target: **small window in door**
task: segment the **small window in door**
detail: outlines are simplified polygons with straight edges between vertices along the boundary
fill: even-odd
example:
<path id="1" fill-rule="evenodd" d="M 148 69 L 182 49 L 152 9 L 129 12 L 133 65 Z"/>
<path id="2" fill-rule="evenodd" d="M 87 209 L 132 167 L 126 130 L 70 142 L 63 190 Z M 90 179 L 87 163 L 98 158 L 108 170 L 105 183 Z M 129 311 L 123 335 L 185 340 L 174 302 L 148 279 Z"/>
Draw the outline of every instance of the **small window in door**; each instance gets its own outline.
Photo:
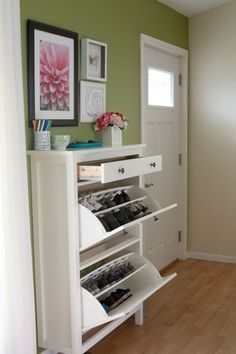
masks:
<path id="1" fill-rule="evenodd" d="M 150 67 L 149 69 L 148 67 L 148 105 L 168 107 L 173 107 L 174 105 L 174 89 L 173 91 L 174 83 L 174 77 L 173 73 L 165 71 Z"/>

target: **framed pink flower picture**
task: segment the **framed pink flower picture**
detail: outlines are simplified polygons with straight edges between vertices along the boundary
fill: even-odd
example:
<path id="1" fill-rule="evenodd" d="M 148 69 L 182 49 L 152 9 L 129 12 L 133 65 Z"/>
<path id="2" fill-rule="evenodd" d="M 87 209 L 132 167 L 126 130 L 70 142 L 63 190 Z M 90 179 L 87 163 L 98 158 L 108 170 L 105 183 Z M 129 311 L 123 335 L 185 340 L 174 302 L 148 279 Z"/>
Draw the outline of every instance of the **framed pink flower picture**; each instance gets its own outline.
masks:
<path id="1" fill-rule="evenodd" d="M 32 120 L 37 119 L 51 119 L 53 126 L 73 126 L 78 125 L 78 34 L 70 31 L 28 20 L 28 89 L 29 111 L 29 118 L 30 126 L 32 126 Z"/>

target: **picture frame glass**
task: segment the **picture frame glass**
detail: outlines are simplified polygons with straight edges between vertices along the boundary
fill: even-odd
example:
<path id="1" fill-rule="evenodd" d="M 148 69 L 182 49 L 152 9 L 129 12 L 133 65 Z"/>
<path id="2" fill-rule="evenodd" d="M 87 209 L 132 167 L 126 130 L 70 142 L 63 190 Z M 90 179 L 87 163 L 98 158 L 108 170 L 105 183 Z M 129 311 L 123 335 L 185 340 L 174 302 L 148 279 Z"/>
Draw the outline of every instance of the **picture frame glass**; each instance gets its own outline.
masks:
<path id="1" fill-rule="evenodd" d="M 29 97 L 29 112 L 30 124 L 35 119 L 48 119 L 52 120 L 52 125 L 57 126 L 78 125 L 78 106 L 77 89 L 78 67 L 78 34 L 73 32 L 46 25 L 28 20 L 28 75 Z"/>
<path id="2" fill-rule="evenodd" d="M 89 77 L 100 78 L 102 77 L 102 48 L 101 46 L 94 43 L 89 43 L 88 58 L 89 63 L 88 64 L 88 75 Z"/>

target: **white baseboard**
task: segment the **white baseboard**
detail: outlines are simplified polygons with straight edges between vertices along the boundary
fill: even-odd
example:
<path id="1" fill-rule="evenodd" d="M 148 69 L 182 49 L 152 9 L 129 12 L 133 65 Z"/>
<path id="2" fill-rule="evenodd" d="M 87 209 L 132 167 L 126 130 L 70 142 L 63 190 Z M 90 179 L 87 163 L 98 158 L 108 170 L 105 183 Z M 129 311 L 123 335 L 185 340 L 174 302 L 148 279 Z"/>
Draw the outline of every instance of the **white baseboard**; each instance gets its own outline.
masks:
<path id="1" fill-rule="evenodd" d="M 58 354 L 58 353 L 50 350 L 46 350 L 40 353 L 41 354 Z"/>
<path id="2" fill-rule="evenodd" d="M 187 252 L 188 259 L 189 258 L 198 259 L 203 260 L 220 262 L 231 263 L 236 263 L 236 257 L 225 256 L 221 255 L 210 254 L 206 253 L 194 252 L 189 251 L 191 252 Z"/>

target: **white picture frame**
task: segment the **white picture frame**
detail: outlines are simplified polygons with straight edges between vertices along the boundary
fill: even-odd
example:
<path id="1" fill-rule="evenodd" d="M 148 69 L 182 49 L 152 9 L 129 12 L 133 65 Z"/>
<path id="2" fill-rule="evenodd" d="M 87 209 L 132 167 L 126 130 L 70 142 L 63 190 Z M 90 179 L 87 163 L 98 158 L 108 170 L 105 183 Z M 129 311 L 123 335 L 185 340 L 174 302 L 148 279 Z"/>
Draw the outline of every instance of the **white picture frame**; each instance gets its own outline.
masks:
<path id="1" fill-rule="evenodd" d="M 80 84 L 80 123 L 92 123 L 96 121 L 106 110 L 106 83 L 98 83 L 85 81 L 81 81 Z"/>
<path id="2" fill-rule="evenodd" d="M 107 44 L 97 41 L 90 39 L 81 39 L 81 76 L 82 80 L 88 80 L 106 82 L 107 80 Z"/>

